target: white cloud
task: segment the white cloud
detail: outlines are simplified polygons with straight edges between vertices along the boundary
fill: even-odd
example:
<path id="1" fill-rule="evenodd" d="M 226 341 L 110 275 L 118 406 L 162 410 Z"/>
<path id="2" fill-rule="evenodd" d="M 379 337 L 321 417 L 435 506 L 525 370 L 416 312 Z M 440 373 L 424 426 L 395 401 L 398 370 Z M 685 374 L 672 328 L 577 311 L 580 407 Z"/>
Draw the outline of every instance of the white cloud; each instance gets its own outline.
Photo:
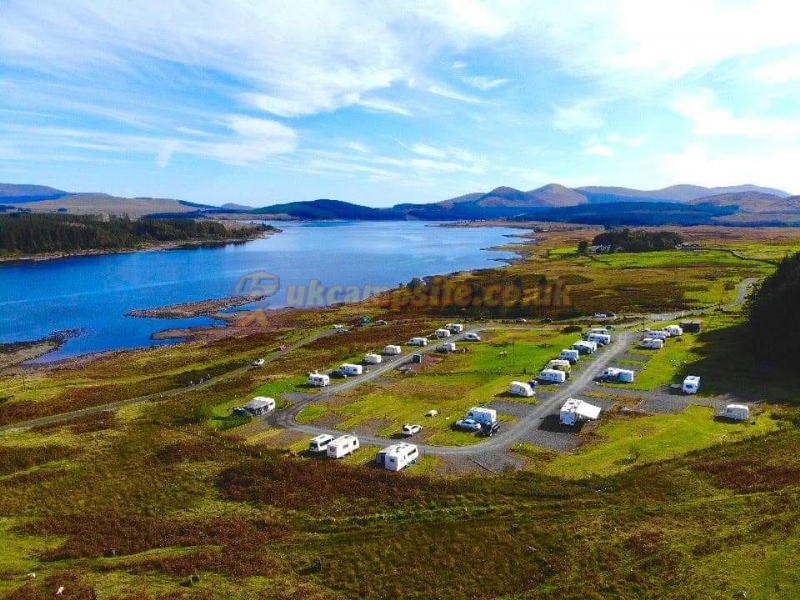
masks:
<path id="1" fill-rule="evenodd" d="M 586 143 L 584 147 L 582 154 L 589 156 L 611 157 L 615 155 L 614 149 L 607 145 L 596 143 Z"/>
<path id="2" fill-rule="evenodd" d="M 509 80 L 501 78 L 495 78 L 484 76 L 463 76 L 461 80 L 472 87 L 473 87 L 482 91 L 488 91 L 499 87 L 506 84 Z"/>
<path id="3" fill-rule="evenodd" d="M 800 81 L 800 55 L 794 55 L 772 62 L 763 65 L 751 72 L 751 77 L 757 81 L 769 84 L 783 84 L 796 81 Z"/>
<path id="4" fill-rule="evenodd" d="M 583 130 L 598 129 L 604 125 L 604 121 L 594 113 L 591 103 L 583 102 L 568 107 L 554 106 L 553 125 L 556 129 L 569 133 L 579 130 Z"/>
<path id="5" fill-rule="evenodd" d="M 411 111 L 398 104 L 383 100 L 371 99 L 359 99 L 357 104 L 362 107 L 373 111 L 394 114 L 409 117 L 413 116 Z"/>
<path id="6" fill-rule="evenodd" d="M 476 104 L 481 104 L 483 101 L 477 98 L 463 94 L 445 86 L 439 85 L 432 85 L 427 88 L 429 92 L 435 95 L 465 103 Z"/>
<path id="7" fill-rule="evenodd" d="M 691 122 L 694 133 L 704 136 L 738 136 L 758 138 L 767 137 L 779 138 L 784 137 L 795 137 L 800 135 L 800 120 L 796 119 L 749 117 L 738 117 L 730 110 L 719 106 L 716 96 L 711 90 L 704 90 L 699 92 L 680 96 L 673 101 L 670 106 L 676 113 L 684 117 Z"/>

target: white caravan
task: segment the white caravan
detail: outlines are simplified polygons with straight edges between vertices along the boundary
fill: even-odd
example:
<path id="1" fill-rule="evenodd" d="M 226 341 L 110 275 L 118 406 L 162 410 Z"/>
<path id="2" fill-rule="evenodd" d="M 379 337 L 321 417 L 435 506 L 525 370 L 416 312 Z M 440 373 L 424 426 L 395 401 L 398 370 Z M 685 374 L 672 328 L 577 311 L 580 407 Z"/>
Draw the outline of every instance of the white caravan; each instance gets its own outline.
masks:
<path id="1" fill-rule="evenodd" d="M 397 345 L 387 345 L 383 350 L 382 354 L 387 355 L 401 355 L 402 351 L 401 347 Z"/>
<path id="2" fill-rule="evenodd" d="M 690 375 L 685 378 L 682 385 L 682 389 L 683 393 L 688 394 L 695 394 L 699 391 L 700 381 L 700 376 L 692 376 Z"/>
<path id="3" fill-rule="evenodd" d="M 645 331 L 644 337 L 654 338 L 657 339 L 666 340 L 671 335 L 667 331 L 663 330 L 651 330 L 649 329 Z"/>
<path id="4" fill-rule="evenodd" d="M 254 398 L 245 404 L 243 408 L 253 416 L 260 416 L 274 410 L 276 405 L 274 398 L 260 397 L 254 397 Z"/>
<path id="5" fill-rule="evenodd" d="M 454 334 L 458 334 L 462 333 L 464 329 L 464 325 L 462 324 L 458 324 L 450 323 L 445 326 L 445 328 L 449 330 L 450 332 Z"/>
<path id="6" fill-rule="evenodd" d="M 325 387 L 330 385 L 330 379 L 329 375 L 325 374 L 321 374 L 317 372 L 309 373 L 309 375 L 306 384 L 313 387 Z"/>
<path id="7" fill-rule="evenodd" d="M 587 341 L 595 342 L 599 345 L 603 345 L 603 346 L 607 345 L 611 343 L 611 336 L 608 334 L 593 333 L 588 335 Z"/>
<path id="8" fill-rule="evenodd" d="M 719 417 L 734 420 L 741 421 L 749 419 L 750 415 L 750 410 L 748 406 L 741 404 L 728 404 L 718 415 Z"/>
<path id="9" fill-rule="evenodd" d="M 542 382 L 559 384 L 566 382 L 566 374 L 564 371 L 553 369 L 543 369 L 536 378 Z"/>
<path id="10" fill-rule="evenodd" d="M 340 374 L 347 376 L 357 376 L 363 374 L 363 366 L 349 363 L 345 363 L 340 366 L 338 370 Z"/>
<path id="11" fill-rule="evenodd" d="M 327 452 L 327 449 L 330 443 L 334 440 L 334 436 L 327 434 L 320 434 L 310 440 L 309 447 L 309 451 L 314 454 L 322 454 Z"/>
<path id="12" fill-rule="evenodd" d="M 419 457 L 418 447 L 416 445 L 407 443 L 398 443 L 384 448 L 377 453 L 376 460 L 377 464 L 390 471 L 399 471 L 406 467 L 415 463 Z"/>
<path id="13" fill-rule="evenodd" d="M 360 446 L 358 438 L 353 435 L 348 434 L 338 437 L 330 442 L 327 447 L 327 457 L 336 459 L 344 457 L 358 450 Z"/>
<path id="14" fill-rule="evenodd" d="M 601 379 L 611 382 L 630 383 L 634 381 L 635 375 L 634 371 L 619 368 L 609 367 L 604 370 L 601 376 Z"/>
<path id="15" fill-rule="evenodd" d="M 368 364 L 378 364 L 382 363 L 382 356 L 378 354 L 372 353 L 367 353 L 364 357 L 363 361 Z"/>
<path id="16" fill-rule="evenodd" d="M 559 417 L 561 425 L 573 426 L 582 421 L 591 420 L 597 420 L 601 411 L 601 407 L 593 405 L 581 400 L 569 398 L 560 410 Z"/>
<path id="17" fill-rule="evenodd" d="M 465 419 L 471 419 L 482 424 L 486 424 L 490 425 L 496 422 L 497 418 L 497 414 L 496 410 L 483 407 L 472 407 L 466 414 Z"/>
<path id="18" fill-rule="evenodd" d="M 435 349 L 439 352 L 456 352 L 456 344 L 452 342 L 446 342 L 438 345 Z"/>
<path id="19" fill-rule="evenodd" d="M 435 336 L 436 337 L 440 339 L 450 337 L 451 334 L 450 330 L 445 328 L 440 328 L 442 329 L 437 329 L 434 334 Z"/>
<path id="20" fill-rule="evenodd" d="M 648 349 L 662 349 L 664 345 L 664 340 L 656 338 L 647 337 L 642 340 L 639 345 L 641 348 Z"/>
<path id="21" fill-rule="evenodd" d="M 672 337 L 678 337 L 683 335 L 683 329 L 678 325 L 669 325 L 663 329 Z"/>
<path id="22" fill-rule="evenodd" d="M 573 344 L 572 348 L 576 350 L 581 354 L 590 354 L 594 353 L 597 349 L 597 345 L 595 342 L 591 342 L 582 340 Z"/>
<path id="23" fill-rule="evenodd" d="M 509 384 L 508 393 L 512 395 L 526 397 L 530 397 L 534 396 L 535 392 L 532 387 L 529 383 L 516 381 L 513 381 Z"/>
<path id="24" fill-rule="evenodd" d="M 428 342 L 428 340 L 424 337 L 413 337 L 408 341 L 408 345 L 413 346 L 427 346 Z"/>
<path id="25" fill-rule="evenodd" d="M 562 349 L 558 357 L 559 359 L 568 361 L 572 364 L 576 364 L 579 360 L 580 354 L 578 350 L 574 349 Z"/>

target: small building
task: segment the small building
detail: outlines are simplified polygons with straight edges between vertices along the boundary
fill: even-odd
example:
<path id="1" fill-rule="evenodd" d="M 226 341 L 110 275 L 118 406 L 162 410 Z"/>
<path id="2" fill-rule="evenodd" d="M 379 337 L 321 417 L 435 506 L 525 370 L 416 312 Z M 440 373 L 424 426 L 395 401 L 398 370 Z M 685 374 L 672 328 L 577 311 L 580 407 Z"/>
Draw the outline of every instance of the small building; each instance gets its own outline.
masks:
<path id="1" fill-rule="evenodd" d="M 397 345 L 387 345 L 383 350 L 382 354 L 387 355 L 400 355 L 402 351 L 401 347 Z"/>
<path id="2" fill-rule="evenodd" d="M 681 327 L 684 333 L 700 333 L 702 325 L 702 320 L 693 320 L 691 321 L 685 321 L 680 323 L 680 327 Z"/>
<path id="3" fill-rule="evenodd" d="M 403 442 L 386 447 L 380 450 L 376 456 L 376 463 L 387 470 L 392 471 L 399 471 L 415 463 L 419 457 L 418 447 L 416 445 Z"/>
<path id="4" fill-rule="evenodd" d="M 601 412 L 601 407 L 596 406 L 579 399 L 570 398 L 565 403 L 560 410 L 559 415 L 559 420 L 562 425 L 573 426 L 583 421 L 592 420 L 597 420 Z"/>
<path id="5" fill-rule="evenodd" d="M 276 404 L 274 398 L 264 397 L 255 397 L 243 406 L 244 409 L 253 416 L 261 416 L 275 409 Z"/>

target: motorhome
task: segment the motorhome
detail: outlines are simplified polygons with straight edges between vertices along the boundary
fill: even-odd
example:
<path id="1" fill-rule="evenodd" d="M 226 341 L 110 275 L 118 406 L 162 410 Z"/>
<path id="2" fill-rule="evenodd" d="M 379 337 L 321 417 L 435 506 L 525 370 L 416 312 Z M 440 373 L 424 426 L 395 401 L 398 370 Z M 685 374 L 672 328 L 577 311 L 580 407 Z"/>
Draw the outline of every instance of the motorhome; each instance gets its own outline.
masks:
<path id="1" fill-rule="evenodd" d="M 313 454 L 322 454 L 327 452 L 328 445 L 334 440 L 334 436 L 327 434 L 320 434 L 310 440 L 309 447 L 309 451 Z"/>
<path id="2" fill-rule="evenodd" d="M 566 382 L 566 374 L 564 371 L 553 369 L 543 369 L 536 378 L 542 382 L 560 384 Z"/>
<path id="3" fill-rule="evenodd" d="M 529 383 L 516 381 L 513 381 L 509 384 L 508 393 L 512 395 L 526 397 L 530 397 L 534 396 L 535 392 L 532 387 Z"/>
<path id="4" fill-rule="evenodd" d="M 580 354 L 578 350 L 574 349 L 562 349 L 558 357 L 560 359 L 569 361 L 572 365 L 576 364 L 579 360 Z"/>
<path id="5" fill-rule="evenodd" d="M 259 396 L 254 398 L 244 405 L 244 409 L 253 416 L 261 416 L 275 409 L 276 404 L 273 398 Z"/>
<path id="6" fill-rule="evenodd" d="M 682 389 L 683 393 L 688 394 L 695 394 L 699 391 L 700 381 L 700 376 L 692 376 L 690 375 L 685 378 L 682 385 Z"/>
<path id="7" fill-rule="evenodd" d="M 473 407 L 465 414 L 465 419 L 471 419 L 482 424 L 491 424 L 497 421 L 497 410 L 483 407 Z"/>
<path id="8" fill-rule="evenodd" d="M 750 410 L 747 405 L 739 404 L 728 404 L 718 415 L 717 417 L 740 421 L 749 419 L 750 415 Z"/>
<path id="9" fill-rule="evenodd" d="M 603 346 L 607 345 L 611 343 L 611 336 L 608 334 L 593 333 L 588 335 L 587 341 L 591 341 Z"/>
<path id="10" fill-rule="evenodd" d="M 382 356 L 378 354 L 373 353 L 369 353 L 364 356 L 363 361 L 367 364 L 378 364 L 382 363 Z"/>
<path id="11" fill-rule="evenodd" d="M 678 325 L 669 325 L 663 329 L 672 337 L 678 337 L 683 335 L 683 329 Z"/>
<path id="12" fill-rule="evenodd" d="M 329 375 L 325 374 L 321 374 L 317 372 L 309 373 L 307 381 L 307 385 L 314 387 L 325 387 L 330 385 L 330 379 Z"/>
<path id="13" fill-rule="evenodd" d="M 444 342 L 446 343 L 439 344 L 436 348 L 437 352 L 456 352 L 456 344 L 452 342 Z"/>
<path id="14" fill-rule="evenodd" d="M 443 328 L 441 328 L 436 330 L 434 334 L 436 338 L 440 338 L 438 339 L 450 337 L 451 333 L 449 329 Z"/>
<path id="15" fill-rule="evenodd" d="M 340 366 L 338 370 L 341 375 L 348 376 L 357 376 L 363 374 L 363 366 L 349 363 L 345 363 Z"/>
<path id="16" fill-rule="evenodd" d="M 454 334 L 458 334 L 462 333 L 464 329 L 464 325 L 462 324 L 456 324 L 452 323 L 447 325 L 444 327 L 450 331 L 450 332 Z"/>
<path id="17" fill-rule="evenodd" d="M 347 434 L 330 441 L 327 447 L 327 456 L 330 458 L 338 459 L 353 453 L 360 448 L 359 439 L 353 435 Z"/>
<path id="18" fill-rule="evenodd" d="M 384 448 L 377 453 L 376 458 L 376 463 L 387 470 L 392 471 L 399 471 L 415 463 L 419 457 L 418 447 L 416 445 L 407 443 L 398 443 Z"/>
<path id="19" fill-rule="evenodd" d="M 642 339 L 639 345 L 641 348 L 648 349 L 662 349 L 664 345 L 664 340 L 656 338 L 647 337 Z"/>
<path id="20" fill-rule="evenodd" d="M 563 371 L 568 374 L 571 373 L 571 364 L 569 360 L 553 359 L 548 362 L 545 368 L 548 369 L 555 369 Z"/>
<path id="21" fill-rule="evenodd" d="M 559 420 L 562 425 L 574 426 L 583 421 L 590 420 L 597 420 L 601 411 L 601 407 L 596 406 L 579 399 L 570 398 L 565 403 L 560 410 L 559 415 Z"/>
<path id="22" fill-rule="evenodd" d="M 413 346 L 427 346 L 428 342 L 428 340 L 424 337 L 413 337 L 408 341 L 408 345 Z"/>
<path id="23" fill-rule="evenodd" d="M 397 345 L 388 345 L 384 347 L 382 354 L 387 355 L 400 355 L 402 351 L 401 347 Z"/>

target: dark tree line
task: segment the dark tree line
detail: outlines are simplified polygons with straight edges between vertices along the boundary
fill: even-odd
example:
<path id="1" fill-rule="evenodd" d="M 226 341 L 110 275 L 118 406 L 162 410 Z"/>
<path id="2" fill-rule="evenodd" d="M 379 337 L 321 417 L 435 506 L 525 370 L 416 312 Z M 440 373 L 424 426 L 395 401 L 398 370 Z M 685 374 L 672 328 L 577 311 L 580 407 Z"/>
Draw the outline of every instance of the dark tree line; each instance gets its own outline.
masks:
<path id="1" fill-rule="evenodd" d="M 230 228 L 219 222 L 188 219 L 161 219 L 147 218 L 132 220 L 126 217 L 111 217 L 105 220 L 94 216 L 51 214 L 12 213 L 0 215 L 0 252 L 31 254 L 53 252 L 71 252 L 85 250 L 108 250 L 134 248 L 143 244 L 156 242 L 209 241 L 250 237 L 263 228 L 262 226 L 247 226 Z"/>
<path id="2" fill-rule="evenodd" d="M 753 347 L 756 356 L 764 357 L 771 362 L 776 363 L 796 365 L 800 352 L 797 341 L 800 337 L 800 260 L 800 253 L 796 253 L 780 262 L 776 270 L 762 282 L 754 294 L 750 297 L 747 308 L 749 315 L 749 328 L 754 342 Z"/>
<path id="3" fill-rule="evenodd" d="M 678 233 L 667 231 L 652 232 L 643 230 L 624 229 L 613 229 L 597 235 L 592 241 L 591 246 L 609 246 L 611 251 L 638 252 L 656 251 L 673 249 L 684 242 L 683 237 Z M 578 252 L 586 252 L 589 244 L 584 241 L 578 244 Z"/>

